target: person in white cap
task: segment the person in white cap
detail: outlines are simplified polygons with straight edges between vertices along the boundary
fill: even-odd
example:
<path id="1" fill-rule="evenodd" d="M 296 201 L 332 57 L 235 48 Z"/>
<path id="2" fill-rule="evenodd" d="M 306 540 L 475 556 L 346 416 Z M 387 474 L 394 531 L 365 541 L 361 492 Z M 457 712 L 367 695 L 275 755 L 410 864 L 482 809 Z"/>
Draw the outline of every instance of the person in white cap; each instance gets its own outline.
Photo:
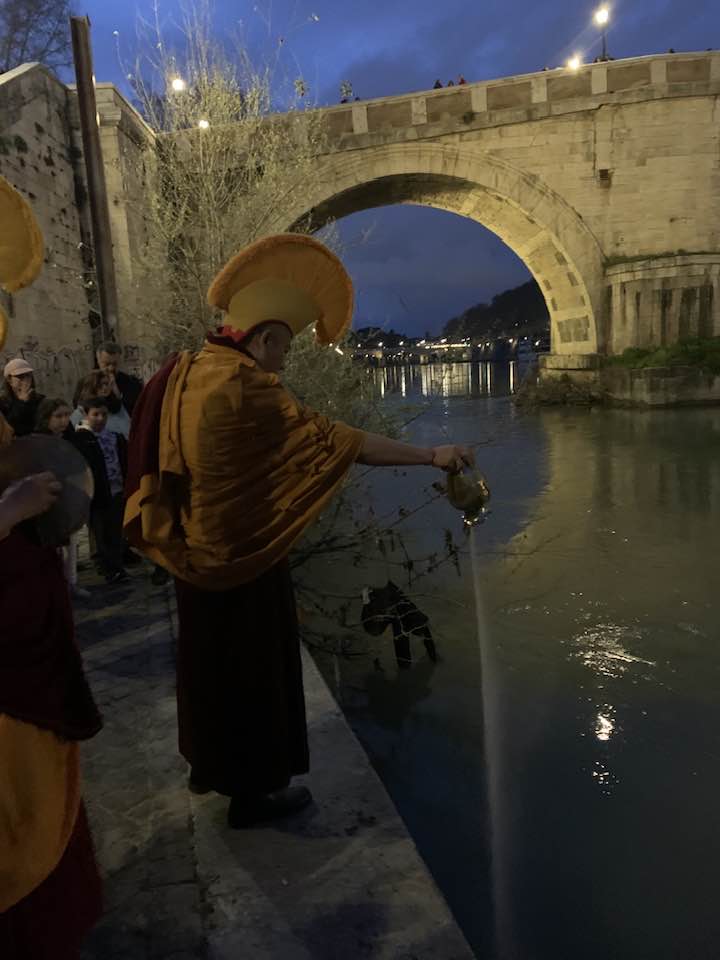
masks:
<path id="1" fill-rule="evenodd" d="M 338 258 L 312 237 L 288 234 L 262 239 L 232 258 L 211 284 L 207 301 L 224 312 L 224 324 L 197 353 L 181 352 L 150 380 L 134 409 L 126 486 L 125 535 L 131 544 L 175 575 L 179 628 L 177 647 L 179 749 L 191 765 L 190 788 L 229 794 L 228 826 L 235 828 L 300 811 L 312 798 L 306 786 L 289 786 L 292 777 L 308 771 L 309 759 L 298 628 L 288 556 L 292 547 L 337 491 L 354 462 L 378 465 L 425 465 L 456 472 L 473 459 L 469 449 L 457 446 L 417 447 L 352 428 L 300 405 L 278 379 L 293 336 L 311 326 L 320 345 L 339 342 L 352 321 L 353 283 Z"/>
<path id="2" fill-rule="evenodd" d="M 35 389 L 34 372 L 32 366 L 22 358 L 14 358 L 5 365 L 3 372 L 4 381 L 0 390 L 0 411 L 13 429 L 16 437 L 26 435 L 33 432 L 39 403 L 45 398 Z"/>

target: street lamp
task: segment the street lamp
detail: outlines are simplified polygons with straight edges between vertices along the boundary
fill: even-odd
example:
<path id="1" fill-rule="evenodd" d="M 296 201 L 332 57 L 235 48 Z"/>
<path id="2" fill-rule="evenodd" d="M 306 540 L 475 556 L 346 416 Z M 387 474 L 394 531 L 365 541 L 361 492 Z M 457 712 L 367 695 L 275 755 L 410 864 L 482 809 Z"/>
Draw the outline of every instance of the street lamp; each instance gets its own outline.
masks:
<path id="1" fill-rule="evenodd" d="M 171 87 L 174 92 L 183 92 L 186 88 L 186 83 L 181 77 L 177 76 L 171 81 Z"/>
<path id="2" fill-rule="evenodd" d="M 569 70 L 573 72 L 577 72 L 580 68 L 581 64 L 581 58 L 577 54 L 569 58 L 566 65 Z"/>
<path id="3" fill-rule="evenodd" d="M 200 119 L 197 125 L 199 129 L 208 129 L 210 125 L 209 121 L 205 119 Z"/>
<path id="4" fill-rule="evenodd" d="M 595 11 L 594 18 L 594 22 L 602 30 L 602 50 L 601 59 L 607 62 L 607 28 L 610 17 L 610 12 L 608 6 L 602 6 Z"/>

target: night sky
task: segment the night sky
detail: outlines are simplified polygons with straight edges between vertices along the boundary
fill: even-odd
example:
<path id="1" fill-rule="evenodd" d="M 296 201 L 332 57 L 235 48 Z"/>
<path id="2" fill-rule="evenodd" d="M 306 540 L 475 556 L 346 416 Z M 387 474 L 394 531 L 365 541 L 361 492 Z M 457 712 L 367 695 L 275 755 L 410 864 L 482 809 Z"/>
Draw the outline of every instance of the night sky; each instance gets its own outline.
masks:
<path id="1" fill-rule="evenodd" d="M 280 83 L 302 75 L 309 85 L 311 98 L 321 104 L 338 103 L 340 82 L 350 80 L 355 94 L 363 99 L 429 89 L 438 77 L 444 84 L 462 73 L 468 82 L 525 73 L 560 65 L 575 51 L 590 61 L 600 52 L 600 38 L 592 22 L 593 4 L 563 0 L 510 0 L 470 3 L 459 0 L 304 0 L 249 3 L 215 0 L 218 34 L 241 28 L 255 61 L 277 57 L 277 75 Z M 341 234 L 347 244 L 345 258 L 356 285 L 358 302 L 356 325 L 373 323 L 416 335 L 438 330 L 447 318 L 528 278 L 527 269 L 500 240 L 477 224 L 452 214 L 414 206 L 397 206 L 358 213 L 341 221 Z M 720 18 L 716 0 L 622 0 L 613 4 L 608 53 L 618 58 L 675 50 L 699 50 L 720 46 Z M 87 0 L 76 11 L 91 16 L 96 75 L 100 81 L 113 81 L 126 91 L 125 71 L 117 58 L 115 30 L 124 55 L 131 61 L 138 14 L 151 18 L 152 3 L 146 0 L 133 4 L 109 0 Z M 171 33 L 183 2 L 160 0 L 159 16 Z"/>

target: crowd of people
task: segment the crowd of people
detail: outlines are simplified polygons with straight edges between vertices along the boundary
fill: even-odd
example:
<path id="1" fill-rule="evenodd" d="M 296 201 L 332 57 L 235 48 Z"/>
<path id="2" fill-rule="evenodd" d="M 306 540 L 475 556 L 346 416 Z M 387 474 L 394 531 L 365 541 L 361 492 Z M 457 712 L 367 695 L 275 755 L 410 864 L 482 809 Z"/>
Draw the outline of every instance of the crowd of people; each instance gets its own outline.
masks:
<path id="1" fill-rule="evenodd" d="M 466 85 L 467 82 L 462 74 L 459 74 L 456 82 L 451 79 L 447 82 L 446 87 L 453 87 L 456 85 Z M 433 86 L 433 89 L 442 89 L 443 85 L 439 78 L 437 78 Z"/>
<path id="2" fill-rule="evenodd" d="M 127 444 L 133 410 L 143 388 L 142 380 L 121 370 L 122 348 L 114 341 L 100 343 L 95 353 L 96 368 L 79 380 L 70 403 L 62 397 L 47 397 L 37 389 L 33 367 L 21 356 L 6 362 L 0 394 L 0 411 L 16 437 L 37 433 L 55 436 L 60 441 L 72 444 L 85 458 L 93 476 L 94 486 L 88 529 L 92 560 L 98 574 L 111 584 L 128 580 L 126 567 L 141 564 L 141 559 L 123 539 L 124 484 L 127 472 Z M 78 585 L 77 564 L 79 534 L 75 534 L 63 549 L 64 574 L 75 597 L 87 600 L 90 592 Z M 153 583 L 160 585 L 168 581 L 168 574 L 157 565 L 152 574 Z"/>

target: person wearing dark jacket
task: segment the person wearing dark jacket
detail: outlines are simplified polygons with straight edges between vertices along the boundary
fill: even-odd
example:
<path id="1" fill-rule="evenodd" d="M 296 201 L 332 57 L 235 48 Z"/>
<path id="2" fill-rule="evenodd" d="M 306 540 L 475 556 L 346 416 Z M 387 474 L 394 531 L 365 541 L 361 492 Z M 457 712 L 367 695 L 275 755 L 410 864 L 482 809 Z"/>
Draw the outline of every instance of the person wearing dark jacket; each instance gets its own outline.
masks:
<path id="1" fill-rule="evenodd" d="M 32 367 L 22 358 L 14 358 L 5 365 L 3 372 L 4 381 L 0 389 L 0 411 L 12 428 L 16 437 L 24 436 L 33 432 L 39 404 L 45 397 L 36 391 Z"/>
<path id="2" fill-rule="evenodd" d="M 111 341 L 107 341 L 100 344 L 96 352 L 96 356 L 98 368 L 108 377 L 113 395 L 121 400 L 130 417 L 143 388 L 143 382 L 137 377 L 128 374 L 120 369 L 120 364 L 122 351 L 120 345 Z"/>
<path id="3" fill-rule="evenodd" d="M 90 510 L 90 527 L 94 536 L 99 563 L 108 583 L 120 582 L 128 578 L 123 566 L 124 542 L 122 532 L 124 502 L 123 493 L 124 481 L 127 470 L 127 443 L 123 435 L 106 430 L 108 411 L 106 399 L 100 397 L 83 401 L 85 419 L 75 432 L 73 442 L 86 459 L 93 475 L 95 490 Z"/>

